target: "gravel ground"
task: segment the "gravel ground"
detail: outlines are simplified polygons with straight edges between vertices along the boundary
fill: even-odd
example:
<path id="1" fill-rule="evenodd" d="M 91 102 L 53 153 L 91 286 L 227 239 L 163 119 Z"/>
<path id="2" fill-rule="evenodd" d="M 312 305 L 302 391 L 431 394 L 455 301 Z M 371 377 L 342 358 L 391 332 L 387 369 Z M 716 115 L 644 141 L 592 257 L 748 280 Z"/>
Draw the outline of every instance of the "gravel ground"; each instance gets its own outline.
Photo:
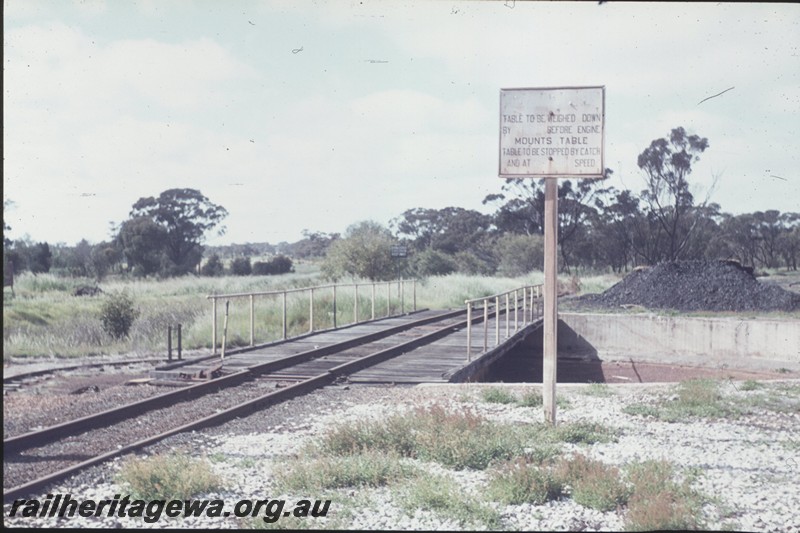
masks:
<path id="1" fill-rule="evenodd" d="M 670 384 L 608 385 L 609 395 L 586 395 L 593 390 L 587 385 L 559 385 L 559 395 L 570 403 L 559 411 L 559 422 L 593 421 L 617 430 L 618 441 L 591 445 L 562 444 L 564 454 L 576 451 L 619 467 L 643 459 L 666 459 L 673 463 L 681 474 L 700 473 L 692 485 L 709 501 L 703 508 L 703 529 L 716 530 L 727 528 L 750 531 L 800 532 L 800 458 L 800 384 L 796 381 L 770 382 L 754 390 L 745 390 L 741 383 L 725 381 L 721 386 L 724 393 L 742 402 L 768 397 L 779 402 L 738 418 L 715 420 L 702 419 L 673 423 L 622 413 L 624 406 L 643 402 L 657 405 L 673 392 Z M 517 394 L 541 388 L 537 385 L 466 384 L 411 387 L 329 387 L 206 431 L 175 436 L 146 450 L 147 454 L 181 451 L 206 458 L 224 480 L 225 490 L 196 497 L 224 500 L 229 511 L 235 501 L 245 499 L 283 498 L 292 503 L 302 497 L 315 499 L 329 496 L 320 494 L 276 494 L 270 472 L 289 458 L 302 453 L 304 444 L 345 420 L 382 416 L 417 405 L 439 403 L 458 411 L 468 407 L 494 421 L 513 424 L 542 420 L 541 409 L 481 402 L 481 389 L 501 386 Z M 301 525 L 320 528 L 430 530 L 444 529 L 469 530 L 479 527 L 427 511 L 405 512 L 397 503 L 390 488 L 374 489 L 344 489 L 335 493 L 328 518 L 307 518 Z M 619 530 L 624 527 L 622 511 L 600 512 L 579 505 L 568 497 L 542 505 L 492 505 L 502 513 L 502 529 L 543 530 Z M 137 518 L 100 518 L 44 519 L 7 516 L 11 506 L 4 506 L 4 525 L 34 527 L 131 527 L 236 528 L 251 525 L 235 518 L 166 519 L 150 525 Z M 75 498 L 107 499 L 123 492 L 114 479 L 125 457 L 84 472 L 50 489 L 48 493 L 70 493 Z M 452 471 L 431 463 L 418 463 L 421 467 L 456 479 L 465 496 L 482 497 L 487 473 L 479 471 Z M 352 518 L 344 519 L 343 501 Z"/>
<path id="2" fill-rule="evenodd" d="M 4 439 L 40 428 L 75 419 L 170 391 L 172 388 L 142 384 L 131 386 L 125 384 L 131 379 L 147 377 L 152 365 L 141 363 L 123 367 L 106 367 L 64 371 L 31 379 L 29 383 L 23 383 L 19 390 L 5 391 L 3 399 L 3 419 Z"/>

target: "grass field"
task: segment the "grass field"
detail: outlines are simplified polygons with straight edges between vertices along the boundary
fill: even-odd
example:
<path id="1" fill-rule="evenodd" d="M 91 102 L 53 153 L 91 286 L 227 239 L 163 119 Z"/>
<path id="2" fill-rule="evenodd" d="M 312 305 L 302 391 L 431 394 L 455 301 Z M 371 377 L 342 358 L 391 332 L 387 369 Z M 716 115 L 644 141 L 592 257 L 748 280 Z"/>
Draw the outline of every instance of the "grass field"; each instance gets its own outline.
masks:
<path id="1" fill-rule="evenodd" d="M 220 277 L 216 278 L 189 276 L 163 280 L 109 279 L 98 284 L 104 293 L 94 296 L 73 296 L 75 289 L 83 285 L 95 286 L 93 279 L 63 278 L 48 274 L 22 274 L 16 280 L 13 293 L 6 287 L 3 299 L 3 359 L 14 357 L 65 357 L 118 354 L 166 354 L 167 326 L 181 323 L 183 333 L 183 349 L 211 348 L 211 304 L 206 295 L 258 292 L 325 285 L 315 264 L 298 263 L 294 273 L 277 276 Z M 464 300 L 489 295 L 527 285 L 543 283 L 543 275 L 538 271 L 528 275 L 514 278 L 471 276 L 456 274 L 419 280 L 416 286 L 416 308 L 445 309 L 463 307 Z M 103 331 L 99 312 L 104 301 L 114 292 L 125 292 L 131 296 L 139 313 L 127 338 L 116 340 Z M 279 296 L 254 298 L 255 343 L 272 341 L 282 337 L 282 302 Z M 249 298 L 230 299 L 227 344 L 228 348 L 250 344 Z M 290 294 L 287 300 L 287 326 L 289 337 L 308 331 L 309 292 Z M 332 289 L 315 290 L 314 330 L 333 327 Z M 388 306 L 386 284 L 376 287 L 375 303 L 376 317 L 400 313 L 401 300 L 397 285 L 391 285 Z M 338 325 L 354 322 L 354 291 L 352 287 L 338 289 L 336 317 Z M 577 284 L 566 277 L 560 280 L 562 284 L 602 290 L 617 280 L 610 276 L 595 276 Z M 371 318 L 371 287 L 359 286 L 359 319 Z M 410 311 L 413 305 L 412 285 L 408 282 L 403 288 L 403 311 Z M 218 300 L 217 341 L 221 343 L 225 301 Z"/>

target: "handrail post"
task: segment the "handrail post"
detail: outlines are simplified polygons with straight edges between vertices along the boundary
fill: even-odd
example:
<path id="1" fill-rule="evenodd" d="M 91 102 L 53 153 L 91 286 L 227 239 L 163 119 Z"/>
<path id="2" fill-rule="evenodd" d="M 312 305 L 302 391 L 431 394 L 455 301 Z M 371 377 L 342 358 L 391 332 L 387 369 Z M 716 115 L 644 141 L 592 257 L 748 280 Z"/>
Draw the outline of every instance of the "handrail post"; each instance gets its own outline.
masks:
<path id="1" fill-rule="evenodd" d="M 500 324 L 499 301 L 499 296 L 495 296 L 495 346 L 498 346 L 500 342 Z"/>
<path id="2" fill-rule="evenodd" d="M 530 323 L 534 322 L 535 318 L 534 307 L 534 291 L 533 287 L 530 287 L 530 307 L 531 311 L 530 316 Z"/>
<path id="3" fill-rule="evenodd" d="M 466 300 L 467 310 L 467 362 L 471 361 L 471 340 L 472 312 L 472 303 Z"/>
<path id="4" fill-rule="evenodd" d="M 401 313 L 402 314 L 404 314 L 404 295 L 405 283 L 402 279 L 399 281 L 400 289 Z"/>
<path id="5" fill-rule="evenodd" d="M 167 345 L 168 357 L 168 361 L 172 361 L 172 325 L 168 325 L 167 332 Z"/>
<path id="6" fill-rule="evenodd" d="M 217 351 L 217 298 L 212 295 L 212 355 L 216 355 Z"/>
<path id="7" fill-rule="evenodd" d="M 391 303 L 390 305 L 391 297 L 391 282 L 387 281 L 386 283 L 387 289 L 387 317 L 391 316 Z"/>
<path id="8" fill-rule="evenodd" d="M 375 320 L 375 283 L 373 282 L 371 286 L 371 320 Z"/>
<path id="9" fill-rule="evenodd" d="M 484 354 L 488 349 L 488 299 L 484 299 L 484 324 L 483 331 L 484 329 L 483 350 Z"/>
<path id="10" fill-rule="evenodd" d="M 514 293 L 514 332 L 516 333 L 518 329 L 518 292 L 515 288 Z"/>
<path id="11" fill-rule="evenodd" d="M 250 347 L 254 346 L 254 329 L 255 325 L 254 316 L 254 295 L 250 293 L 249 297 L 250 311 Z"/>
<path id="12" fill-rule="evenodd" d="M 177 324 L 177 357 L 179 361 L 182 360 L 182 324 L 178 323 L 180 324 Z"/>
<path id="13" fill-rule="evenodd" d="M 287 294 L 285 290 L 282 294 L 282 332 L 283 340 L 287 340 Z"/>
<path id="14" fill-rule="evenodd" d="M 524 325 L 527 321 L 527 289 L 528 288 L 524 287 L 522 288 L 523 294 L 523 308 L 522 315 L 523 319 L 522 320 Z"/>
<path id="15" fill-rule="evenodd" d="M 509 339 L 510 333 L 510 313 L 509 298 L 509 294 L 510 293 L 506 292 L 505 297 L 505 322 L 506 326 L 505 331 L 505 337 Z"/>
<path id="16" fill-rule="evenodd" d="M 412 280 L 413 301 L 413 309 L 416 313 L 417 309 L 416 290 L 416 278 Z"/>
<path id="17" fill-rule="evenodd" d="M 337 298 L 336 300 L 337 292 L 337 287 L 334 283 L 333 288 L 333 328 L 336 329 L 337 327 Z"/>

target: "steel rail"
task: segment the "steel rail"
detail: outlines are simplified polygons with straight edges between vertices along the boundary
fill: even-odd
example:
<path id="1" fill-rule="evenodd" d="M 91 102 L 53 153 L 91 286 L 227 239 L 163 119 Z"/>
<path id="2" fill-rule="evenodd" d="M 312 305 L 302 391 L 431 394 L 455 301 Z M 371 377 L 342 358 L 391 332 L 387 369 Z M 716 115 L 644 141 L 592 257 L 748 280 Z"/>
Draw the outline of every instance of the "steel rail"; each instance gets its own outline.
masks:
<path id="1" fill-rule="evenodd" d="M 480 318 L 456 322 L 411 340 L 339 365 L 311 378 L 220 411 L 208 416 L 96 456 L 84 461 L 15 487 L 4 490 L 4 503 L 34 492 L 77 472 L 115 457 L 132 452 L 176 434 L 211 426 L 248 414 L 272 404 L 315 390 L 347 375 L 397 356 L 451 334 L 455 330 L 464 328 L 468 323 L 480 320 Z M 460 310 L 445 314 L 450 318 L 462 314 Z M 250 374 L 253 378 L 257 377 L 248 369 L 238 374 Z M 261 368 L 269 368 L 270 363 L 265 363 Z M 433 322 L 432 317 L 423 320 Z"/>
<path id="2" fill-rule="evenodd" d="M 38 446 L 74 435 L 152 410 L 170 406 L 181 401 L 190 400 L 226 387 L 235 386 L 261 374 L 289 367 L 300 363 L 384 338 L 416 327 L 459 316 L 465 310 L 457 310 L 395 326 L 379 331 L 319 348 L 309 350 L 268 362 L 255 365 L 234 373 L 131 403 L 37 430 L 4 439 L 3 444 L 4 453 L 10 453 Z"/>

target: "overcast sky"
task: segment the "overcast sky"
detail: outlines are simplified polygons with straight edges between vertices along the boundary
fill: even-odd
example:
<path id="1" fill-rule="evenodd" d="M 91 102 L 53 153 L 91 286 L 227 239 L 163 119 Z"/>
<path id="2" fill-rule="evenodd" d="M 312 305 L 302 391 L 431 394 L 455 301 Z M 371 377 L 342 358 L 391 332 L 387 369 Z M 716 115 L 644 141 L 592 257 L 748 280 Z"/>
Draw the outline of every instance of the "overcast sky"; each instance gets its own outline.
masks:
<path id="1" fill-rule="evenodd" d="M 481 202 L 487 194 L 500 192 L 503 181 L 497 177 L 500 88 L 602 85 L 606 87 L 605 164 L 616 172 L 612 185 L 641 191 L 643 183 L 635 158 L 652 141 L 679 126 L 709 139 L 710 146 L 692 173 L 695 194 L 703 198 L 714 176 L 720 177 L 712 199 L 732 214 L 770 209 L 800 212 L 800 6 L 792 4 L 551 3 L 502 1 L 340 1 L 4 0 L 4 197 L 15 203 L 3 216 L 12 227 L 9 237 L 74 244 L 84 237 L 93 243 L 109 239 L 109 222 L 123 222 L 135 200 L 175 187 L 196 188 L 229 211 L 226 236 L 208 240 L 209 244 L 296 241 L 303 230 L 341 232 L 354 222 L 369 219 L 385 224 L 408 208 L 456 206 L 490 212 Z"/>

